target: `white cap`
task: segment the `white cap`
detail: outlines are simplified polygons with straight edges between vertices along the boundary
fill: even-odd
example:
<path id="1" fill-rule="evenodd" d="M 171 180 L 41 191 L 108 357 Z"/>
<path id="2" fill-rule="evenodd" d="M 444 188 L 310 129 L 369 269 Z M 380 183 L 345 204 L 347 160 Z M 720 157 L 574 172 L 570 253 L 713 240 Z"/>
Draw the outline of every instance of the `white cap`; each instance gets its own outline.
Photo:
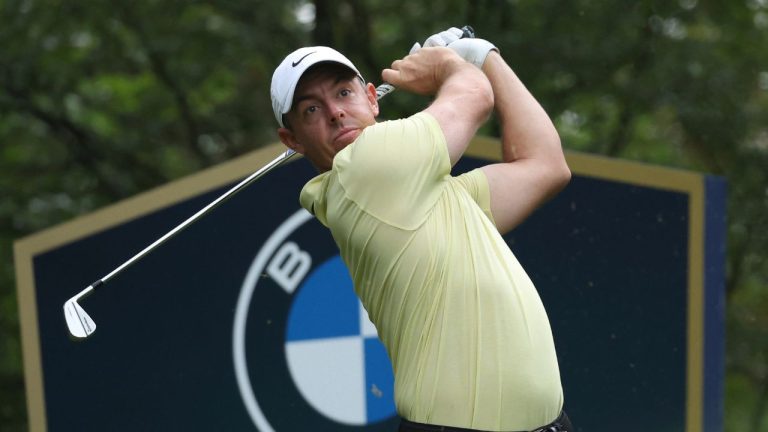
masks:
<path id="1" fill-rule="evenodd" d="M 359 75 L 360 73 L 350 60 L 334 49 L 322 46 L 301 48 L 288 55 L 274 71 L 271 84 L 271 96 L 274 113 L 279 125 L 284 127 L 282 116 L 289 112 L 292 105 L 295 89 L 303 73 L 312 66 L 321 62 L 334 62 L 346 66 Z"/>

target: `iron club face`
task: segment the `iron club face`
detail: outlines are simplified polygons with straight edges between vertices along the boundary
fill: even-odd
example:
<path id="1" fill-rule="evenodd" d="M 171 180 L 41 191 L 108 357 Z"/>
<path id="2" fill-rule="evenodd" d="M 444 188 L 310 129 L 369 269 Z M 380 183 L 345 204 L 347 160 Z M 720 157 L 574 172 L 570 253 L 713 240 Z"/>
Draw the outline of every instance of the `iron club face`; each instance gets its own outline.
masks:
<path id="1" fill-rule="evenodd" d="M 90 286 L 64 303 L 63 307 L 65 319 L 70 333 L 73 338 L 80 339 L 88 338 L 96 329 L 96 324 L 78 303 L 78 300 L 93 292 L 94 286 Z"/>

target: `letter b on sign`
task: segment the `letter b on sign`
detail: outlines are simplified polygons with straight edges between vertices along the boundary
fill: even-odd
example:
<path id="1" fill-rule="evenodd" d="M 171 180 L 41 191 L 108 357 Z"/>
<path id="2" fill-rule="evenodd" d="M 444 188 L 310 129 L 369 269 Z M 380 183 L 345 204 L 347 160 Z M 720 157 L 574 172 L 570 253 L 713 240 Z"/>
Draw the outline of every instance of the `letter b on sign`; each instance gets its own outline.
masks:
<path id="1" fill-rule="evenodd" d="M 301 250 L 295 242 L 285 242 L 276 253 L 267 268 L 267 274 L 288 293 L 292 294 L 295 289 L 309 270 L 311 265 L 311 258 L 309 254 Z"/>

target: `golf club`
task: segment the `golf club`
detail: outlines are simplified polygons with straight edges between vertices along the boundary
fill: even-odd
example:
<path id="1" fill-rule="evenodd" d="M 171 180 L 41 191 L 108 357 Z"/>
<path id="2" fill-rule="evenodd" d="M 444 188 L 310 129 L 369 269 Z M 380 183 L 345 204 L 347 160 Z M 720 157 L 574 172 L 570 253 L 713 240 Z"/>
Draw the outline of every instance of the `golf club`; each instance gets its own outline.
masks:
<path id="1" fill-rule="evenodd" d="M 94 292 L 99 287 L 136 262 L 219 205 L 273 169 L 281 165 L 293 157 L 297 152 L 288 149 L 266 165 L 250 175 L 167 233 L 100 279 L 93 283 L 76 295 L 65 302 L 63 306 L 66 323 L 70 334 L 76 340 L 87 338 L 96 330 L 96 324 L 84 310 L 78 302 Z M 381 99 L 395 89 L 391 84 L 384 83 L 376 88 L 377 99 Z M 469 26 L 465 26 L 461 29 L 463 33 L 462 38 L 474 38 L 474 30 Z"/>

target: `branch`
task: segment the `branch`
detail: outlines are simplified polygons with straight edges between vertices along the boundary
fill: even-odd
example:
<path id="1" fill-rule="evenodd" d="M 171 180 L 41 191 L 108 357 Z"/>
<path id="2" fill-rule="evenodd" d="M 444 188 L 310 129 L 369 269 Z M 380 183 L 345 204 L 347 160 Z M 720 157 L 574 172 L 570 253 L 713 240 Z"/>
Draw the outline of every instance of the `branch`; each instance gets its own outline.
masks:
<path id="1" fill-rule="evenodd" d="M 629 133 L 629 127 L 633 119 L 634 111 L 628 108 L 627 109 L 628 103 L 622 103 L 620 110 L 619 120 L 608 142 L 608 146 L 605 152 L 606 155 L 612 157 L 617 157 L 626 147 L 629 143 L 628 137 Z"/>
<path id="2" fill-rule="evenodd" d="M 716 155 L 705 145 L 699 140 L 695 138 L 697 134 L 693 128 L 689 128 L 685 121 L 681 121 L 685 132 L 685 136 L 683 140 L 683 144 L 684 148 L 690 151 L 700 162 L 704 164 L 706 170 L 713 174 L 722 175 L 726 172 L 725 167 L 723 165 L 723 155 Z"/>
<path id="3" fill-rule="evenodd" d="M 187 147 L 198 159 L 204 166 L 208 159 L 196 142 L 200 133 L 186 93 L 182 88 L 173 78 L 161 54 L 153 48 L 148 36 L 145 30 L 126 4 L 121 3 L 123 13 L 123 22 L 136 33 L 142 49 L 145 51 L 150 62 L 150 68 L 159 81 L 166 87 L 175 100 L 176 106 L 183 124 L 185 128 Z"/>
<path id="4" fill-rule="evenodd" d="M 104 194 L 114 199 L 122 198 L 130 192 L 113 180 L 112 175 L 105 173 L 102 167 L 102 162 L 107 159 L 102 149 L 107 148 L 106 144 L 96 139 L 93 135 L 64 115 L 57 114 L 44 109 L 33 103 L 32 99 L 26 91 L 15 88 L 8 84 L 11 80 L 6 80 L 3 88 L 17 110 L 32 116 L 46 125 L 54 136 L 58 137 L 60 142 L 64 144 L 77 160 L 99 179 L 98 186 Z M 137 171 L 142 173 L 149 182 L 155 184 L 166 179 L 158 171 L 142 163 L 133 154 L 127 154 L 130 164 L 142 167 Z"/>
<path id="5" fill-rule="evenodd" d="M 98 162 L 102 157 L 96 149 L 102 147 L 92 143 L 92 138 L 84 131 L 66 118 L 46 111 L 34 105 L 23 92 L 5 85 L 4 87 L 6 94 L 12 97 L 16 108 L 20 111 L 32 116 L 47 125 L 52 132 L 76 157 L 79 163 L 85 166 L 99 178 L 98 187 L 107 195 L 115 199 L 125 195 L 121 187 L 113 182 L 109 176 L 103 175 Z"/>
<path id="6" fill-rule="evenodd" d="M 735 241 L 731 241 L 729 245 L 729 252 L 727 255 L 727 259 L 730 264 L 730 270 L 726 278 L 726 299 L 730 300 L 731 295 L 736 291 L 736 287 L 740 284 L 745 263 L 746 252 L 749 248 L 749 244 L 756 236 L 747 236 L 739 245 Z"/>
<path id="7" fill-rule="evenodd" d="M 350 27 L 355 33 L 345 39 L 355 42 L 354 50 L 358 56 L 362 56 L 364 62 L 369 70 L 375 72 L 380 70 L 381 65 L 378 65 L 373 55 L 374 50 L 371 39 L 371 23 L 370 16 L 367 9 L 360 2 L 352 1 L 347 1 L 348 5 L 352 9 L 355 26 Z"/>
<path id="8" fill-rule="evenodd" d="M 313 43 L 319 45 L 333 46 L 333 18 L 328 3 L 324 0 L 315 0 L 315 26 L 312 33 Z"/>

